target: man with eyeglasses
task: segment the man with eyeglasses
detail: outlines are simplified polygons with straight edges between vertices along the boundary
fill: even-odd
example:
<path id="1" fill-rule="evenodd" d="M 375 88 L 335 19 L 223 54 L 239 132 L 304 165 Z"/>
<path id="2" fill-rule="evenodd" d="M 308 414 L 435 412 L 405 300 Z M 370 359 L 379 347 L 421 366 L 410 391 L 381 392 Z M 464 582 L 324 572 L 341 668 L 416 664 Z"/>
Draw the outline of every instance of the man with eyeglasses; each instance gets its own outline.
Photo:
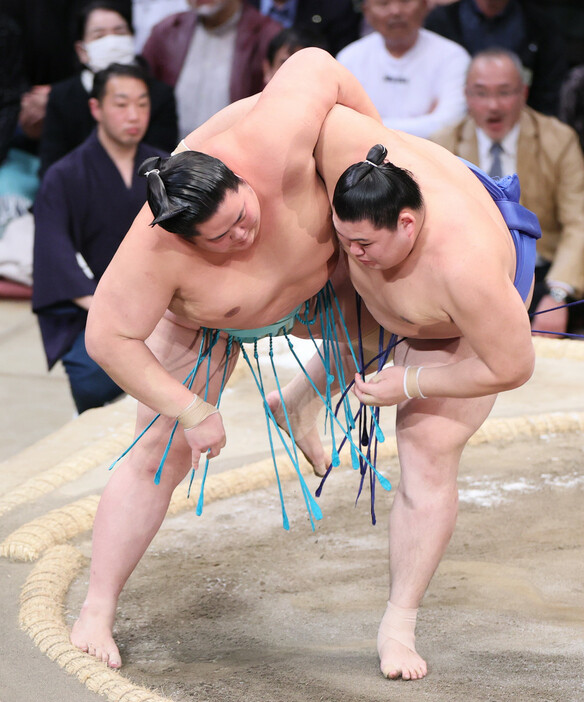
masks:
<path id="1" fill-rule="evenodd" d="M 543 235 L 537 245 L 536 281 L 530 312 L 540 313 L 533 318 L 532 328 L 556 334 L 566 333 L 569 323 L 569 313 L 564 304 L 572 298 L 581 298 L 584 287 L 584 160 L 576 131 L 555 118 L 544 115 L 526 106 L 528 91 L 519 57 L 503 49 L 490 49 L 475 55 L 468 73 L 465 91 L 469 115 L 458 123 L 435 134 L 432 139 L 456 154 L 479 166 L 495 178 L 517 172 L 521 185 L 521 204 L 538 215 Z M 542 315 L 543 310 L 553 310 Z"/>

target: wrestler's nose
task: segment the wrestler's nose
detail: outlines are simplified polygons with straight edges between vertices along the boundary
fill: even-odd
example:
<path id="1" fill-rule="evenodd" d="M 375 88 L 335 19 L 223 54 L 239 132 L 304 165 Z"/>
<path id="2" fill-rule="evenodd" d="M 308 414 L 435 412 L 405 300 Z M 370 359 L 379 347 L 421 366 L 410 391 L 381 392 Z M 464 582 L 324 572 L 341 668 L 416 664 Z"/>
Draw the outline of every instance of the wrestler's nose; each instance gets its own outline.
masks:
<path id="1" fill-rule="evenodd" d="M 233 231 L 231 236 L 232 240 L 237 241 L 241 241 L 245 238 L 247 234 L 247 230 L 245 228 L 241 227 L 236 227 Z"/>
<path id="2" fill-rule="evenodd" d="M 354 242 L 353 241 L 350 245 L 349 250 L 352 255 L 357 257 L 363 254 L 364 250 L 362 246 Z"/>

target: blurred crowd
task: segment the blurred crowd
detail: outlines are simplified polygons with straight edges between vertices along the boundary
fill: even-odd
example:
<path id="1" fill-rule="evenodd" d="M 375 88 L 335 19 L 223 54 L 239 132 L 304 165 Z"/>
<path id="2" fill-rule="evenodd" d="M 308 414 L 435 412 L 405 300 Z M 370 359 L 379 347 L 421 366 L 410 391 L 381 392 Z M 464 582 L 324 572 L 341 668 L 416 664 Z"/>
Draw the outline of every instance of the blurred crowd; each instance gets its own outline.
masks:
<path id="1" fill-rule="evenodd" d="M 313 45 L 330 52 L 359 79 L 379 111 L 386 126 L 433 140 L 497 178 L 518 172 L 522 189 L 521 203 L 538 214 L 543 234 L 538 246 L 535 292 L 531 306 L 533 333 L 581 334 L 584 327 L 582 305 L 563 306 L 584 297 L 584 7 L 580 0 L 49 0 L 4 0 L 0 8 L 0 298 L 29 298 L 39 321 L 49 369 L 59 361 L 65 366 L 78 412 L 107 403 L 122 393 L 84 351 L 84 326 L 94 289 L 146 196 L 146 182 L 136 171 L 146 156 L 170 154 L 180 140 L 228 104 L 261 91 L 285 60 L 297 50 Z"/>

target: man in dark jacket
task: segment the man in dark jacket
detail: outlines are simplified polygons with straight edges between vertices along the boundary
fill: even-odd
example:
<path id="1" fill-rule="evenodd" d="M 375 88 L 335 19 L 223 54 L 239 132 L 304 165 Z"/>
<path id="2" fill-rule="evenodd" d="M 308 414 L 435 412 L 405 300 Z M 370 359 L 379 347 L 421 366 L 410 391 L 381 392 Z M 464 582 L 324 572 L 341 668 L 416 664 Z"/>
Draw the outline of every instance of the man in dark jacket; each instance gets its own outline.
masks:
<path id="1" fill-rule="evenodd" d="M 89 106 L 98 126 L 81 145 L 48 169 L 34 204 L 35 234 L 33 274 L 33 309 L 38 316 L 49 369 L 61 358 L 68 375 L 72 393 L 78 412 L 102 405 L 118 396 L 122 391 L 88 355 L 85 346 L 85 323 L 96 286 L 146 197 L 146 183 L 136 172 L 146 158 L 164 153 L 141 142 L 148 124 L 150 104 L 147 84 L 140 68 L 129 65 L 114 64 L 95 76 L 94 93 Z"/>
<path id="2" fill-rule="evenodd" d="M 543 114 L 557 115 L 559 107 L 559 91 L 567 69 L 564 40 L 552 17 L 524 0 L 459 0 L 451 4 L 437 7 L 429 13 L 425 23 L 426 28 L 459 43 L 472 55 L 494 46 L 507 49 L 518 55 L 523 65 L 529 87 L 528 105 Z"/>
<path id="3" fill-rule="evenodd" d="M 263 87 L 263 63 L 269 42 L 283 28 L 280 24 L 260 13 L 245 0 L 189 0 L 193 10 L 172 15 L 155 25 L 143 49 L 143 53 L 155 77 L 174 87 L 178 111 L 180 136 L 184 137 L 214 114 L 232 102 L 261 91 Z"/>
<path id="4" fill-rule="evenodd" d="M 264 14 L 271 17 L 286 27 L 296 26 L 316 30 L 325 37 L 329 49 L 334 56 L 344 47 L 359 38 L 362 21 L 361 13 L 356 9 L 360 3 L 350 0 L 250 0 L 250 2 Z"/>

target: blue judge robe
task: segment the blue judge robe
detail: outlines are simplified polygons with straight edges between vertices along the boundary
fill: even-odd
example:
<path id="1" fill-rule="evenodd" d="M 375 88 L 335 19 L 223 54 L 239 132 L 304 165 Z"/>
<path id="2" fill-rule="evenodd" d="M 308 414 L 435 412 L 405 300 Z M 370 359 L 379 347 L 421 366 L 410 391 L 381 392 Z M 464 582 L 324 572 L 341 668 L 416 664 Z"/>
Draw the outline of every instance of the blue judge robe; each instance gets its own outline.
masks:
<path id="1" fill-rule="evenodd" d="M 73 303 L 72 299 L 93 294 L 100 279 L 137 214 L 146 200 L 146 179 L 137 175 L 137 171 L 142 162 L 150 156 L 167 156 L 164 152 L 144 144 L 139 145 L 136 155 L 131 189 L 127 188 L 117 168 L 97 139 L 95 130 L 82 144 L 49 168 L 39 190 L 34 204 L 35 234 L 33 269 L 33 311 L 37 313 L 49 369 L 66 353 L 85 326 L 87 312 Z"/>

